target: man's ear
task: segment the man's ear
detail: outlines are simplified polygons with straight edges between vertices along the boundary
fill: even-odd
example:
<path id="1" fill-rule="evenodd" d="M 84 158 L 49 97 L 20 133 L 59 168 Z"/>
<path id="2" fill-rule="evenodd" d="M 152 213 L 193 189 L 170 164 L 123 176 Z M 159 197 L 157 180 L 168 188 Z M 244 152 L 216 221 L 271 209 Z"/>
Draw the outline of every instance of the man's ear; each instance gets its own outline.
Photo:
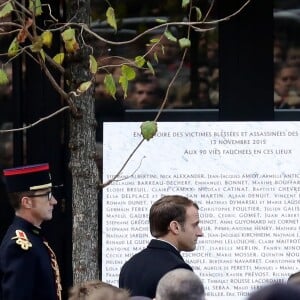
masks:
<path id="1" fill-rule="evenodd" d="M 171 220 L 169 227 L 171 232 L 175 234 L 179 234 L 178 233 L 180 230 L 180 225 L 177 221 L 173 220 L 172 222 Z"/>
<path id="2" fill-rule="evenodd" d="M 26 196 L 23 196 L 21 199 L 21 207 L 26 208 L 32 208 L 32 202 L 30 198 Z"/>

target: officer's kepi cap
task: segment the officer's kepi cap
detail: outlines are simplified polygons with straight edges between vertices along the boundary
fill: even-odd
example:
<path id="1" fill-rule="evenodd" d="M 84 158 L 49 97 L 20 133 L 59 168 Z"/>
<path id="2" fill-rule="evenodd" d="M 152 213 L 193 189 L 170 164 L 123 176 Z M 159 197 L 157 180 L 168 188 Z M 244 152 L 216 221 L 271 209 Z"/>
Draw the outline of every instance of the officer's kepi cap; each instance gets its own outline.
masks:
<path id="1" fill-rule="evenodd" d="M 42 189 L 51 188 L 52 187 L 50 170 L 48 162 L 47 163 L 39 164 L 23 166 L 15 168 L 5 169 L 3 171 L 6 181 L 7 190 L 9 193 L 14 192 L 33 191 Z"/>

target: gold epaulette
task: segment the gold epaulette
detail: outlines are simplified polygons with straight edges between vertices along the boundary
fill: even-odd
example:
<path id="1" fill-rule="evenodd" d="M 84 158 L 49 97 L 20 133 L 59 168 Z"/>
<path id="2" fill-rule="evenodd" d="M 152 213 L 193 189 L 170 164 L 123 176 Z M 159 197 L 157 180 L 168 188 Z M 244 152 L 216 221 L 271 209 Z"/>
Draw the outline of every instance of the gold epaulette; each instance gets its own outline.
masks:
<path id="1" fill-rule="evenodd" d="M 20 230 L 16 230 L 16 236 L 11 239 L 16 239 L 16 244 L 20 245 L 23 250 L 28 250 L 31 246 L 32 248 L 32 244 L 28 239 L 24 231 Z"/>

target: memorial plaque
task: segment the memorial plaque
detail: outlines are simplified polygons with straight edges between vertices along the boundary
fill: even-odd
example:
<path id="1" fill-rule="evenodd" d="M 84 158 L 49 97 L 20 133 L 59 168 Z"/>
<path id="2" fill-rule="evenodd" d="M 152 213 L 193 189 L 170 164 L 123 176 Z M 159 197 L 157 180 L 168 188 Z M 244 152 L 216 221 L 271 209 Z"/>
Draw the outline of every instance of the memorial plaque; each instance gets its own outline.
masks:
<path id="1" fill-rule="evenodd" d="M 204 232 L 204 237 L 199 238 L 196 251 L 182 254 L 204 283 L 208 300 L 219 300 L 223 299 L 240 300 L 245 299 L 250 292 L 270 282 L 285 282 L 290 274 L 299 271 L 300 259 L 300 226 L 299 221 L 300 205 L 300 122 L 158 122 L 158 134 L 149 141 L 144 141 L 126 165 L 117 180 L 103 189 L 103 224 L 102 279 L 117 286 L 121 265 L 134 254 L 147 246 L 150 239 L 148 216 L 151 204 L 164 195 L 177 194 L 186 196 L 197 202 L 200 208 L 200 224 Z M 118 123 L 104 123 L 103 166 L 103 181 L 107 182 L 117 174 L 132 152 L 142 139 L 138 122 Z"/>

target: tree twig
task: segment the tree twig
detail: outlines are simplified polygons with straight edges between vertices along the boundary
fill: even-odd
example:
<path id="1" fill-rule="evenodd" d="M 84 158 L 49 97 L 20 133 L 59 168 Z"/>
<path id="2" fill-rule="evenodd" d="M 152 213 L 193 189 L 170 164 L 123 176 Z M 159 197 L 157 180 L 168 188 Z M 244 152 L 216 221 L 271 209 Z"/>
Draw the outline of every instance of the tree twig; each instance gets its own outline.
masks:
<path id="1" fill-rule="evenodd" d="M 7 133 L 23 131 L 34 127 L 39 124 L 57 115 L 66 110 L 69 110 L 70 108 L 69 106 L 65 106 L 63 107 L 51 114 L 45 117 L 40 118 L 39 120 L 33 123 L 23 127 L 19 128 L 10 129 L 4 130 L 0 130 L 0 134 L 4 134 Z"/>

